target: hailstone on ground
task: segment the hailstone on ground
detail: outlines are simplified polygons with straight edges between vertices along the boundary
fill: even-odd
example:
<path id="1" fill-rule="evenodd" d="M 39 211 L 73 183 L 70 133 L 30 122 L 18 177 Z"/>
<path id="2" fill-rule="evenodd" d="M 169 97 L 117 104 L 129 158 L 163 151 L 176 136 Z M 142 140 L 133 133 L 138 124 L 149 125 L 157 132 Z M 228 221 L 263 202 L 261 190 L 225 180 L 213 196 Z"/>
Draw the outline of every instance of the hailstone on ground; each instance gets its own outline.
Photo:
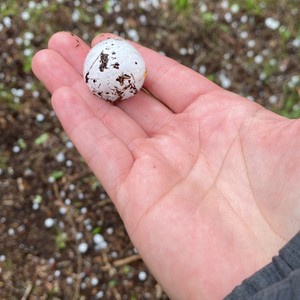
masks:
<path id="1" fill-rule="evenodd" d="M 111 102 L 129 98 L 136 94 L 141 88 L 144 82 L 146 74 L 146 67 L 143 59 L 139 53 L 131 44 L 124 40 L 120 39 L 107 39 L 97 44 L 91 49 L 86 58 L 84 64 L 83 73 L 84 79 L 89 88 L 94 94 L 103 99 Z"/>

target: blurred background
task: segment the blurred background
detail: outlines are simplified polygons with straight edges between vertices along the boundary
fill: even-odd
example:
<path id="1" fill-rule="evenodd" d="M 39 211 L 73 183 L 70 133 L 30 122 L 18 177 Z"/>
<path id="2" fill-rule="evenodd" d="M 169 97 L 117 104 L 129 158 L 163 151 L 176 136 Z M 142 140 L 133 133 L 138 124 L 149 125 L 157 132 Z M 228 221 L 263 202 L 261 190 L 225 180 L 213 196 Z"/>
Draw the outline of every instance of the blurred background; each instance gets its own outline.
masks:
<path id="1" fill-rule="evenodd" d="M 0 215 L 0 299 L 168 299 L 136 252 L 110 200 L 98 181 L 89 170 L 62 129 L 50 105 L 50 96 L 43 86 L 34 76 L 31 70 L 31 61 L 35 52 L 46 47 L 49 36 L 58 31 L 70 31 L 81 37 L 88 43 L 99 33 L 112 32 L 147 46 L 173 58 L 207 77 L 223 87 L 257 102 L 279 114 L 292 118 L 300 117 L 300 0 L 225 0 L 221 1 L 191 0 L 59 0 L 27 1 L 7 0 L 0 3 Z"/>

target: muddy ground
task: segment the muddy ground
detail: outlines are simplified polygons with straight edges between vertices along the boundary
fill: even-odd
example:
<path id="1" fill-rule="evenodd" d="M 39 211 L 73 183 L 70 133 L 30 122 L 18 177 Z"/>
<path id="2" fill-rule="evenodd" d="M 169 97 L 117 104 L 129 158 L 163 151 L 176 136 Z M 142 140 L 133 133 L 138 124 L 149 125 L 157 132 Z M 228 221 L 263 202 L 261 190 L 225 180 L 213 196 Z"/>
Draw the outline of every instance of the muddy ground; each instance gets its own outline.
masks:
<path id="1" fill-rule="evenodd" d="M 203 74 L 225 88 L 240 94 L 286 117 L 298 118 L 300 114 L 299 98 L 300 90 L 300 15 L 299 2 L 290 0 L 268 1 L 184 1 L 124 0 L 98 1 L 94 0 L 20 1 L 13 0 L 0 3 L 0 203 L 0 299 L 168 299 L 136 252 L 113 205 L 101 185 L 89 170 L 62 129 L 50 105 L 50 95 L 34 76 L 31 70 L 31 60 L 34 53 L 47 45 L 48 38 L 55 32 L 63 30 L 75 33 L 90 43 L 95 35 L 102 32 L 114 32 L 165 54 Z"/>

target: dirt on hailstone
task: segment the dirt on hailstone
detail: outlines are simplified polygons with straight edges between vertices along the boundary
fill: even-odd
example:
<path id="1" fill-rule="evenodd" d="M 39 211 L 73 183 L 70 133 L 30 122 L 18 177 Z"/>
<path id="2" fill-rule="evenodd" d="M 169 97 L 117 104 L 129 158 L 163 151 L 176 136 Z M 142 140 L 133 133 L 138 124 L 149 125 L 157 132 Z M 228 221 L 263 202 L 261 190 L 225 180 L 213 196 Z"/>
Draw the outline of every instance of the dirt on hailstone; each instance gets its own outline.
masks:
<path id="1" fill-rule="evenodd" d="M 98 1 L 94 0 L 86 1 L 10 1 L 0 4 L 0 211 L 0 299 L 168 299 L 136 252 L 114 207 L 101 185 L 90 171 L 62 129 L 50 105 L 50 95 L 34 76 L 30 67 L 32 56 L 38 50 L 46 47 L 50 35 L 61 30 L 73 32 L 90 43 L 94 36 L 102 32 L 114 32 L 170 56 L 226 88 L 258 102 L 270 109 L 290 117 L 299 117 L 300 11 L 295 1 L 257 1 Z"/>

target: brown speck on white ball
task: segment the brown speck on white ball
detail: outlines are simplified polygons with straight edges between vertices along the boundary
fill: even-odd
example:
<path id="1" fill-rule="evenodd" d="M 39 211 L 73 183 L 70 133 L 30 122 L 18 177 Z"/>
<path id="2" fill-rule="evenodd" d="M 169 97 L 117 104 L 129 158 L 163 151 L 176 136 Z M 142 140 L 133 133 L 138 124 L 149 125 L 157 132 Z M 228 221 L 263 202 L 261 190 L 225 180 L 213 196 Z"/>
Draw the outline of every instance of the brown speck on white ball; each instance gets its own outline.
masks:
<path id="1" fill-rule="evenodd" d="M 135 95 L 142 88 L 146 74 L 146 67 L 143 58 L 135 48 L 131 44 L 124 40 L 120 39 L 107 39 L 95 45 L 88 54 L 84 62 L 83 75 L 85 81 L 92 93 L 104 100 L 113 102 L 119 100 L 127 99 Z"/>

